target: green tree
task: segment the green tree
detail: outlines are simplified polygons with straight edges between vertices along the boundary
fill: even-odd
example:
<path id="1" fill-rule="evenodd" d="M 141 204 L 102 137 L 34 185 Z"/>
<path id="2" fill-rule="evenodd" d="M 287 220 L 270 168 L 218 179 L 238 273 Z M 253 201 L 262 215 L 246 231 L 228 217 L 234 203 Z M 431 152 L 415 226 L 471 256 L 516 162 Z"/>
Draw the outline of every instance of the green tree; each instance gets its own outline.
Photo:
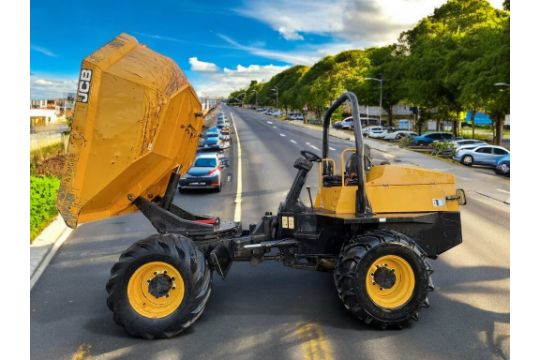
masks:
<path id="1" fill-rule="evenodd" d="M 454 132 L 457 133 L 458 115 L 463 109 L 463 96 L 460 97 L 463 86 L 461 78 L 455 76 L 463 65 L 463 59 L 470 58 L 476 50 L 472 48 L 463 46 L 463 39 L 468 37 L 484 28 L 499 26 L 503 17 L 503 12 L 493 8 L 486 0 L 451 0 L 435 10 L 433 15 L 423 19 L 412 29 L 401 34 L 400 39 L 400 47 L 403 52 L 408 55 L 405 62 L 406 74 L 405 86 L 407 90 L 407 99 L 415 104 L 432 109 L 437 120 L 448 119 L 455 121 Z"/>
<path id="2" fill-rule="evenodd" d="M 300 103 L 307 105 L 311 109 L 320 117 L 324 109 L 334 100 L 346 90 L 354 91 L 363 80 L 368 71 L 369 64 L 369 60 L 364 50 L 348 50 L 340 53 L 334 56 L 327 56 L 315 64 L 306 72 L 297 85 L 294 90 L 299 94 Z"/>
<path id="3" fill-rule="evenodd" d="M 404 61 L 405 57 L 399 52 L 396 44 L 383 47 L 375 47 L 366 49 L 366 54 L 369 60 L 369 65 L 365 77 L 378 78 L 383 80 L 383 94 L 382 103 L 383 109 L 387 112 L 389 124 L 392 124 L 393 115 L 392 110 L 393 106 L 397 104 L 405 97 L 404 84 Z M 380 99 L 380 86 L 379 82 L 373 81 L 365 81 L 363 79 L 350 89 L 356 93 L 361 103 L 367 105 L 379 105 Z"/>

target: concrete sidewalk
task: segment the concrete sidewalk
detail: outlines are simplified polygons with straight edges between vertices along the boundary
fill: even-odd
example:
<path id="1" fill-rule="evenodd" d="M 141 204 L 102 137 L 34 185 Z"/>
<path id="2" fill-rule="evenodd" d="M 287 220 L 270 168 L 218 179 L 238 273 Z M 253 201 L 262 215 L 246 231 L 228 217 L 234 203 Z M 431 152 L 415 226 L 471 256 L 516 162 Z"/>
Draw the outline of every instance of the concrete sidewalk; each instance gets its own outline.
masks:
<path id="1" fill-rule="evenodd" d="M 36 237 L 30 246 L 30 271 L 31 289 L 37 281 L 48 264 L 63 243 L 69 236 L 73 230 L 66 226 L 64 221 L 60 215 L 58 215 L 53 222 L 42 231 L 37 238 Z"/>

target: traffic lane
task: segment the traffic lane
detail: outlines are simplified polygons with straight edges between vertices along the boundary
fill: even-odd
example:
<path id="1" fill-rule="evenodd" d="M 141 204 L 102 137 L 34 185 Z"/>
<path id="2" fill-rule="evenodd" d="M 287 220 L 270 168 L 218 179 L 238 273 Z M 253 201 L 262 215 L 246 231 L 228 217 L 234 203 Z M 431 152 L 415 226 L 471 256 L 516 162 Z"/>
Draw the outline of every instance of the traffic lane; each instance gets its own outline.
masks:
<path id="1" fill-rule="evenodd" d="M 195 214 L 208 215 L 225 219 L 232 219 L 234 216 L 234 197 L 236 193 L 236 176 L 237 172 L 236 155 L 236 147 L 231 144 L 231 148 L 225 150 L 224 154 L 228 159 L 229 166 L 221 170 L 222 176 L 222 188 L 219 193 L 214 190 L 202 189 L 183 189 L 182 192 L 176 191 L 173 203 Z"/>
<path id="2" fill-rule="evenodd" d="M 320 130 L 316 130 L 309 128 L 292 125 L 289 121 L 282 121 L 276 118 L 267 115 L 256 113 L 252 111 L 243 109 L 234 109 L 247 116 L 253 119 L 267 124 L 269 129 L 273 129 L 277 132 L 286 134 L 293 139 L 299 138 L 321 149 L 322 149 L 322 133 Z M 341 139 L 329 136 L 329 147 L 350 147 L 354 145 L 351 141 Z M 329 149 L 331 152 L 335 150 Z"/>
<path id="3" fill-rule="evenodd" d="M 301 156 L 299 151 L 307 148 L 293 143 L 278 134 L 270 133 L 267 124 L 256 120 L 249 114 L 242 113 L 233 108 L 228 108 L 232 112 L 239 135 L 242 148 L 243 160 L 242 221 L 245 225 L 258 222 L 266 211 L 276 212 L 280 202 L 284 201 L 297 171 L 293 166 L 296 159 Z M 311 171 L 306 182 L 307 186 L 316 186 L 317 182 L 316 171 Z M 309 204 L 309 200 L 304 190 L 300 198 L 304 203 Z"/>
<path id="4" fill-rule="evenodd" d="M 383 336 L 371 336 L 369 329 L 359 332 L 338 330 L 322 322 L 321 327 L 333 349 L 334 355 L 338 354 L 340 358 L 356 357 L 360 351 L 368 358 L 384 356 L 398 358 L 407 353 L 406 358 L 429 358 L 436 354 L 442 358 L 457 359 L 490 358 L 509 353 L 507 340 L 509 324 L 508 307 L 509 288 L 508 279 L 508 236 L 508 206 L 480 197 L 470 196 L 468 206 L 462 207 L 463 231 L 464 243 L 439 257 L 433 264 L 435 270 L 434 277 L 437 291 L 431 294 L 432 308 L 421 312 L 421 321 L 413 324 L 403 332 L 388 332 Z M 280 139 L 267 128 L 259 131 L 265 138 Z M 332 283 L 325 291 L 335 291 Z M 362 324 L 357 323 L 355 329 L 364 328 Z M 369 346 L 359 346 L 353 344 L 369 344 Z M 338 322 L 347 320 L 340 317 Z"/>

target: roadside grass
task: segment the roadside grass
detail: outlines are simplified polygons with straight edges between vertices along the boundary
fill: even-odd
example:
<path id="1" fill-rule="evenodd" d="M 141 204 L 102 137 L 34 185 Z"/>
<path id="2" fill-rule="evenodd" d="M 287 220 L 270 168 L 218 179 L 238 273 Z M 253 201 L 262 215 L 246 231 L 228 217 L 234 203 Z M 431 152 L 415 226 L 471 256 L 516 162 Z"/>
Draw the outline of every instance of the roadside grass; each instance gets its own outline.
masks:
<path id="1" fill-rule="evenodd" d="M 62 142 L 57 144 L 50 145 L 30 152 L 30 169 L 31 175 L 34 175 L 37 167 L 44 161 L 52 157 L 64 154 L 64 145 Z"/>
<path id="2" fill-rule="evenodd" d="M 44 176 L 45 177 L 30 176 L 30 242 L 32 242 L 43 229 L 50 224 L 57 214 L 56 203 L 56 198 L 60 183 L 59 178 Z"/>
<path id="3" fill-rule="evenodd" d="M 494 133 L 491 128 L 481 127 L 475 127 L 475 134 L 474 138 L 480 140 L 491 142 L 494 137 Z M 473 138 L 472 133 L 472 127 L 462 127 L 461 132 L 461 136 L 466 139 L 470 139 Z M 504 138 L 510 137 L 510 129 L 504 129 L 503 134 Z"/>

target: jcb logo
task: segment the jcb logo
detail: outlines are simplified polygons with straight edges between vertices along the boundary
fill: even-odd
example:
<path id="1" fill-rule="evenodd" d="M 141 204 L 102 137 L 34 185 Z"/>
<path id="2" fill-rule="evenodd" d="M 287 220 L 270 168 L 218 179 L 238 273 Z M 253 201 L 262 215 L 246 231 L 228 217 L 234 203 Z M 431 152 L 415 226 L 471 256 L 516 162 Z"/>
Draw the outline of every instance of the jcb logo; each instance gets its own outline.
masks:
<path id="1" fill-rule="evenodd" d="M 88 101 L 89 94 L 92 75 L 92 70 L 88 69 L 81 69 L 80 77 L 79 80 L 77 97 L 77 101 L 85 103 L 89 102 Z"/>

